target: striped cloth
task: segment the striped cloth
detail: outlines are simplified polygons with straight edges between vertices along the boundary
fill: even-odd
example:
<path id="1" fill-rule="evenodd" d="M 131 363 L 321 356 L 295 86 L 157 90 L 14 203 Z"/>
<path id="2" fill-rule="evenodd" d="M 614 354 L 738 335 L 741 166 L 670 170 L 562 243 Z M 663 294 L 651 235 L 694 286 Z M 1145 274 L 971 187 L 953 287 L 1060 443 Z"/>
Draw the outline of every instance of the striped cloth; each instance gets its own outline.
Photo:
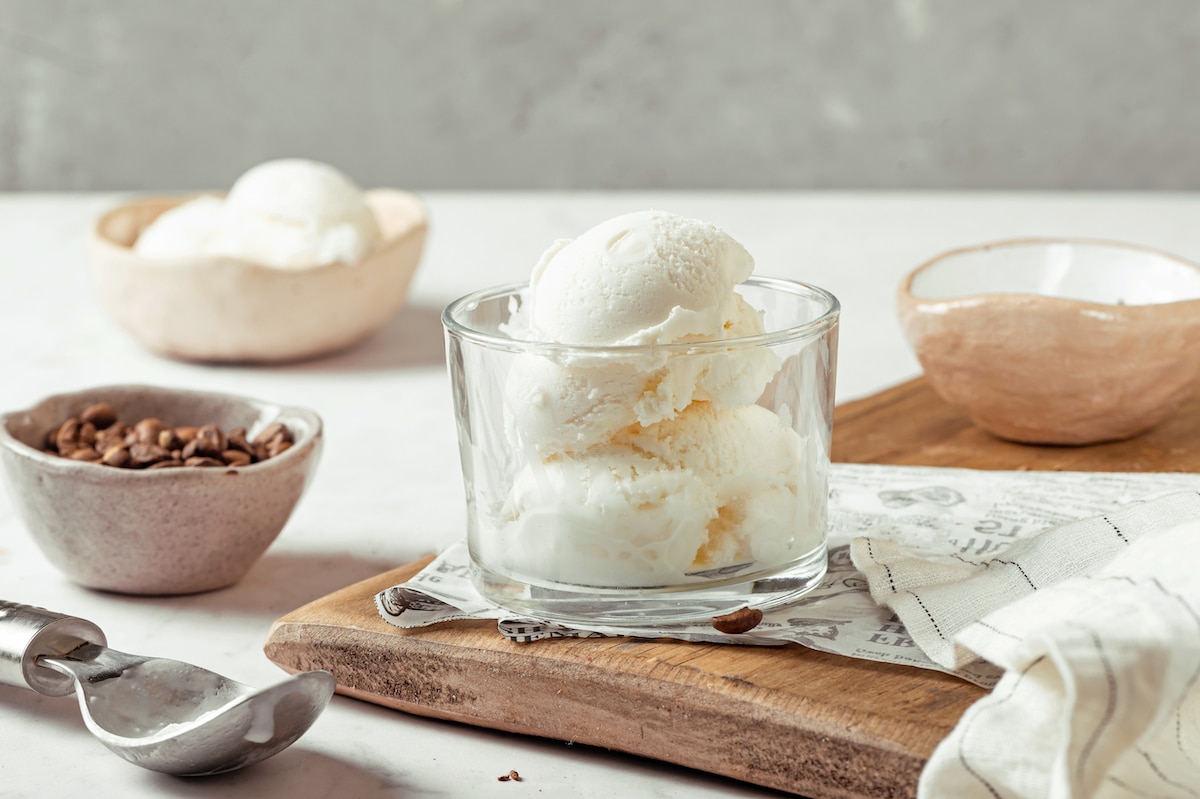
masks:
<path id="1" fill-rule="evenodd" d="M 1118 512 L 1062 525 L 1016 543 L 989 559 L 965 560 L 956 554 L 918 556 L 882 539 L 857 538 L 850 547 L 854 563 L 867 578 L 873 598 L 896 613 L 924 652 L 944 667 L 958 667 L 980 657 L 1006 670 L 993 692 L 969 708 L 949 737 L 940 744 L 922 774 L 918 799 L 1127 799 L 1150 797 L 1200 799 L 1200 493 L 1182 492 L 1126 507 Z"/>

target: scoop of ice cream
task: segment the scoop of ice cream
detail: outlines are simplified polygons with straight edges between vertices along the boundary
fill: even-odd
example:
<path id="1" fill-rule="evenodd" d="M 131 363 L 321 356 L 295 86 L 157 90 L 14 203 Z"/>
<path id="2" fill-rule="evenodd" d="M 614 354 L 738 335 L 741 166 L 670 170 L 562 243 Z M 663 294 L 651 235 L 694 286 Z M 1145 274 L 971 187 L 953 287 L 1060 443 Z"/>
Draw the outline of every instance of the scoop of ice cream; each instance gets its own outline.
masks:
<path id="1" fill-rule="evenodd" d="M 379 226 L 360 189 L 343 173 L 329 165 L 303 159 L 282 159 L 261 164 L 249 170 L 235 182 L 226 199 L 220 230 L 211 245 L 212 252 L 280 268 L 303 268 L 338 262 L 354 264 L 380 239 Z"/>
<path id="2" fill-rule="evenodd" d="M 712 224 L 657 211 L 643 211 L 616 217 L 600 224 L 571 241 L 556 242 L 533 269 L 530 288 L 530 328 L 542 339 L 570 345 L 636 345 L 723 338 L 734 315 L 733 286 L 749 277 L 753 269 L 753 259 L 741 244 Z"/>
<path id="3" fill-rule="evenodd" d="M 823 531 L 822 504 L 811 502 L 813 488 L 824 484 L 808 471 L 804 440 L 769 411 L 753 404 L 725 410 L 698 401 L 670 420 L 647 427 L 634 426 L 619 432 L 609 444 L 582 454 L 530 462 L 517 477 L 504 510 L 504 522 L 488 556 L 518 571 L 526 570 L 565 582 L 611 586 L 649 586 L 679 583 L 704 572 L 753 570 L 755 563 L 770 567 L 819 544 Z"/>
<path id="4" fill-rule="evenodd" d="M 505 384 L 505 420 L 510 441 L 516 449 L 533 451 L 535 457 L 544 458 L 559 453 L 579 453 L 608 440 L 618 429 L 638 422 L 637 400 L 651 391 L 649 384 L 662 369 L 654 370 L 649 374 L 633 365 L 612 363 L 602 367 L 565 367 L 549 358 L 536 355 L 520 355 L 514 359 Z"/>
<path id="5" fill-rule="evenodd" d="M 719 408 L 728 408 L 756 402 L 780 366 L 779 358 L 773 351 L 765 347 L 742 349 L 707 352 L 701 355 L 690 356 L 698 366 L 693 399 L 708 402 Z M 755 308 L 740 295 L 735 293 L 729 321 L 725 327 L 724 340 L 759 335 L 765 331 L 763 313 Z"/>
<path id="6" fill-rule="evenodd" d="M 823 504 L 811 502 L 811 485 L 822 484 L 806 471 L 815 460 L 806 451 L 808 443 L 770 411 L 756 404 L 724 409 L 698 401 L 673 418 L 647 428 L 633 427 L 620 431 L 613 439 L 613 446 L 624 447 L 674 469 L 686 470 L 697 475 L 707 486 L 719 511 L 708 527 L 704 546 L 697 553 L 691 569 L 709 569 L 749 562 L 773 564 L 784 560 L 788 551 L 805 552 L 819 542 L 824 522 L 810 517 Z M 795 538 L 803 539 L 804 545 L 796 548 Z"/>
<path id="7" fill-rule="evenodd" d="M 484 561 L 502 565 L 511 572 L 582 585 L 611 586 L 650 586 L 676 583 L 704 541 L 706 526 L 716 513 L 712 497 L 702 481 L 686 470 L 674 469 L 628 450 L 610 448 L 585 457 L 530 462 L 517 477 L 505 509 L 506 522 L 495 537 L 480 541 Z"/>
<path id="8" fill-rule="evenodd" d="M 521 355 L 514 359 L 506 381 L 506 416 L 514 446 L 532 449 L 544 457 L 557 453 L 577 453 L 608 440 L 621 429 L 633 425 L 652 425 L 671 418 L 698 400 L 718 408 L 731 408 L 756 402 L 779 367 L 778 357 L 766 347 L 673 354 L 638 352 L 624 357 L 612 352 L 602 359 L 571 358 L 566 365 L 547 356 Z M 741 314 L 733 328 L 739 336 L 762 333 L 761 316 L 738 296 L 736 306 Z"/>
<path id="9" fill-rule="evenodd" d="M 208 194 L 185 202 L 160 214 L 138 237 L 134 244 L 134 250 L 140 255 L 150 258 L 173 258 L 193 256 L 207 250 L 216 234 L 222 218 L 224 204 L 220 198 Z"/>
<path id="10" fill-rule="evenodd" d="M 507 381 L 511 428 L 518 446 L 529 446 L 544 456 L 557 452 L 574 453 L 607 441 L 614 432 L 631 424 L 650 425 L 670 418 L 698 399 L 723 408 L 755 402 L 779 367 L 778 358 L 769 348 L 712 348 L 688 352 L 660 350 L 646 345 L 696 344 L 764 333 L 763 315 L 736 292 L 735 286 L 750 275 L 754 261 L 737 241 L 711 224 L 657 211 L 646 211 L 617 217 L 594 227 L 573 241 L 556 243 L 532 271 L 528 301 L 508 326 L 518 336 L 583 347 L 609 347 L 603 351 L 576 350 L 517 359 Z"/>

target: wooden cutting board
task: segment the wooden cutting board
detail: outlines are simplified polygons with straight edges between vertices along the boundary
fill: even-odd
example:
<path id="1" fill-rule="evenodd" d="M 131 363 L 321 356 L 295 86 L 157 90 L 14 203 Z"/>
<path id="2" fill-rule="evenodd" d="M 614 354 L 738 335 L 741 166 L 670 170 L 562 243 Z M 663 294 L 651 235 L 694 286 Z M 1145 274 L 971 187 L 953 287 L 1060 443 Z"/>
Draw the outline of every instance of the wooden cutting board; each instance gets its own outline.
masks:
<path id="1" fill-rule="evenodd" d="M 339 693 L 411 713 L 508 731 L 600 746 L 654 758 L 817 799 L 896 799 L 913 796 L 923 763 L 969 705 L 984 694 L 980 688 L 936 672 L 827 655 L 795 645 L 768 648 L 623 639 L 552 639 L 529 644 L 515 644 L 498 635 L 494 621 L 453 622 L 415 631 L 388 626 L 375 612 L 373 594 L 418 572 L 425 560 L 356 584 L 297 609 L 274 623 L 264 647 L 268 658 L 289 671 L 324 668 L 336 675 Z M 1125 442 L 1079 448 L 1033 447 L 999 441 L 969 424 L 919 379 L 840 407 L 835 414 L 833 452 L 835 461 L 1009 469 L 1019 468 L 1121 471 L 1200 471 L 1200 402 L 1194 401 L 1153 432 Z"/>

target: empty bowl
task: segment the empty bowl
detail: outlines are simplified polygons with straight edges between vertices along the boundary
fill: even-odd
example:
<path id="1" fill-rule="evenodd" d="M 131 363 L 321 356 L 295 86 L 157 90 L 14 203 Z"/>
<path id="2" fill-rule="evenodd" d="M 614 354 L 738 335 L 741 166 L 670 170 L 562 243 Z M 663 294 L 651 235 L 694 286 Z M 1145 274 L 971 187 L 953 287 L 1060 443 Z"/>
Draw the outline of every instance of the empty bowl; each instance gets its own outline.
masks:
<path id="1" fill-rule="evenodd" d="M 382 241 L 354 265 L 338 263 L 300 269 L 281 269 L 220 255 L 151 258 L 138 254 L 132 247 L 142 231 L 161 214 L 191 198 L 143 198 L 110 210 L 97 220 L 91 238 L 93 273 L 100 299 L 110 316 L 140 343 L 152 351 L 178 359 L 209 362 L 283 362 L 319 356 L 349 347 L 379 329 L 403 306 L 411 280 L 419 262 L 427 230 L 427 213 L 416 196 L 395 190 L 374 190 L 364 193 L 382 232 Z"/>
<path id="2" fill-rule="evenodd" d="M 281 532 L 314 473 L 322 446 L 322 423 L 314 411 L 224 394 L 145 386 L 105 386 L 49 397 L 28 408 L 0 416 L 0 458 L 15 509 L 44 556 L 71 580 L 88 587 L 130 594 L 163 595 L 195 593 L 226 587 L 240 580 Z M 152 417 L 171 427 L 215 425 L 228 432 L 242 426 L 250 440 L 276 422 L 287 425 L 293 440 L 289 448 L 252 465 L 133 469 L 74 460 L 45 451 L 47 434 L 96 403 L 108 403 L 129 424 Z"/>
<path id="3" fill-rule="evenodd" d="M 897 294 L 901 325 L 932 387 L 949 403 L 981 427 L 1002 438 L 1025 443 L 1079 445 L 1132 437 L 1163 421 L 1193 393 L 1200 378 L 1200 266 L 1171 255 L 1135 245 L 1105 241 L 1036 239 L 1007 241 L 954 250 L 938 256 L 908 273 Z"/>

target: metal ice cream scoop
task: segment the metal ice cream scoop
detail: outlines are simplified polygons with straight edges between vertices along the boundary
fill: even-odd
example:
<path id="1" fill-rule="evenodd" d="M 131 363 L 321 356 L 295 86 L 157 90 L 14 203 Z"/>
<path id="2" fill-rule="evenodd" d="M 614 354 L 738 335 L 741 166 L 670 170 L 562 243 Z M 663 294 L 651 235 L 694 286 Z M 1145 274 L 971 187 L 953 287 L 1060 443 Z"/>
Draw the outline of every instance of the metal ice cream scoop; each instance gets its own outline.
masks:
<path id="1" fill-rule="evenodd" d="M 89 621 L 21 604 L 0 601 L 0 683 L 29 688 L 51 697 L 77 693 L 82 714 L 88 729 L 109 749 L 129 761 L 144 768 L 181 776 L 199 776 L 235 770 L 265 759 L 289 746 L 310 727 L 330 701 L 336 682 L 326 671 L 306 671 L 260 691 L 205 669 L 179 661 L 131 655 L 107 648 L 104 633 Z"/>

